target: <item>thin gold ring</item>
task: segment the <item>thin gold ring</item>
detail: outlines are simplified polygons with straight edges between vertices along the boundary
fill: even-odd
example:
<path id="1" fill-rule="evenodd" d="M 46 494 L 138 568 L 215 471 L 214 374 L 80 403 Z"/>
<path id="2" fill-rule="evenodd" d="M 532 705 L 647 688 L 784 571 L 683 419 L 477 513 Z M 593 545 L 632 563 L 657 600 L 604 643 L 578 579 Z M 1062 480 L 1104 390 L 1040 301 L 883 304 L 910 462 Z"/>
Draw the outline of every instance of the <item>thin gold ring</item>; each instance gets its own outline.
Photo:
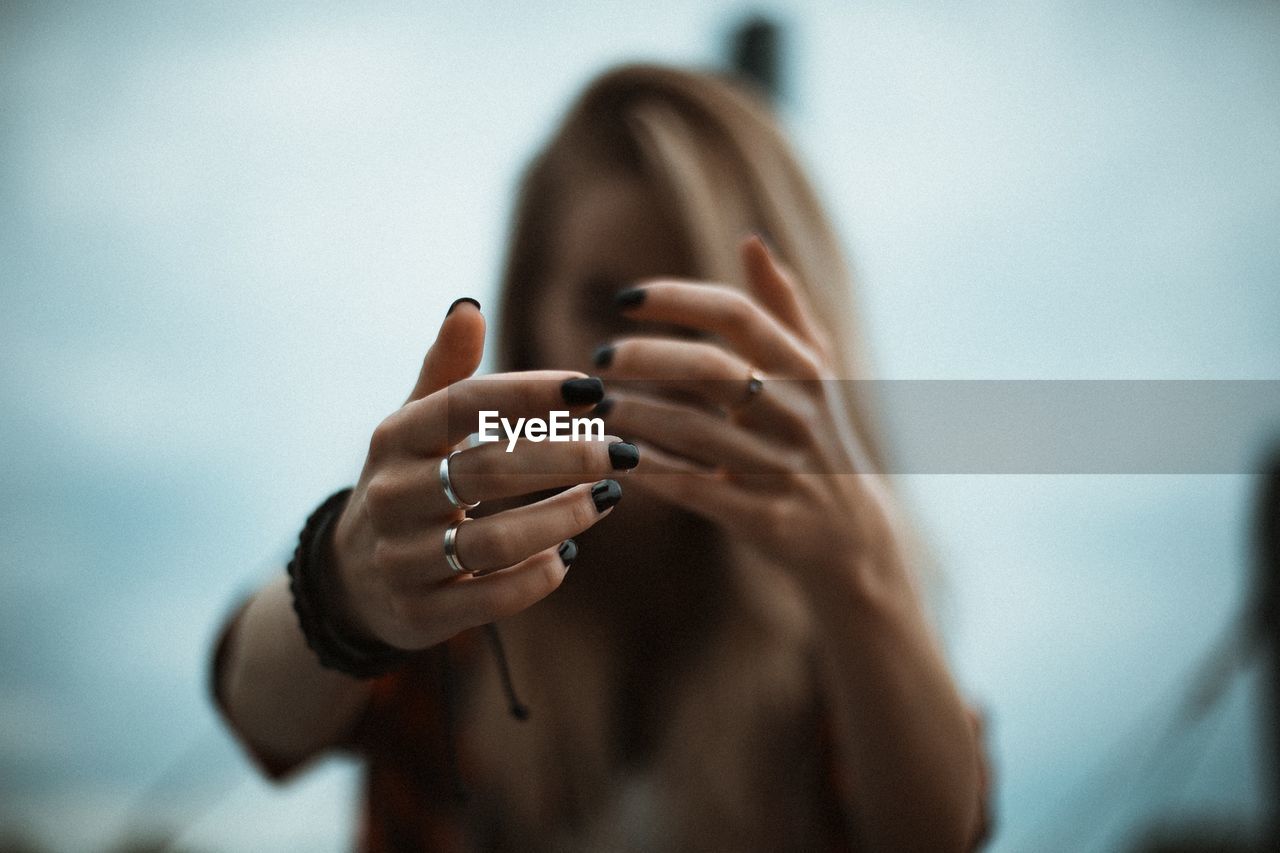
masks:
<path id="1" fill-rule="evenodd" d="M 464 567 L 458 558 L 456 540 L 459 527 L 473 519 L 465 517 L 446 527 L 444 534 L 443 548 L 446 561 L 455 575 L 467 575 L 472 574 L 471 570 Z"/>
<path id="2" fill-rule="evenodd" d="M 480 505 L 480 501 L 469 503 L 463 502 L 454 489 L 450 477 L 449 463 L 452 458 L 462 450 L 455 450 L 440 460 L 439 473 L 439 480 L 445 496 L 452 506 L 458 509 L 467 510 L 473 509 Z"/>

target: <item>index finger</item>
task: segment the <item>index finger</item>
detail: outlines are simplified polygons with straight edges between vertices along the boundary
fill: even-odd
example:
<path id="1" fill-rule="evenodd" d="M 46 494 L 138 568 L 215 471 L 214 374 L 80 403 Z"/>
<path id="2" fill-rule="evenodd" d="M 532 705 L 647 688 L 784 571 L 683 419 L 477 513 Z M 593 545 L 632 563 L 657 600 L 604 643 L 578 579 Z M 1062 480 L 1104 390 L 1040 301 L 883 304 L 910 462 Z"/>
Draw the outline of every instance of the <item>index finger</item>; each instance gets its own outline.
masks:
<path id="1" fill-rule="evenodd" d="M 806 375 L 810 360 L 806 355 L 806 347 L 796 335 L 749 295 L 740 290 L 726 285 L 657 278 L 619 296 L 626 317 L 682 326 L 713 334 L 724 340 L 738 354 L 758 367 L 771 372 Z"/>
<path id="2" fill-rule="evenodd" d="M 416 455 L 439 456 L 479 429 L 479 416 L 482 411 L 495 413 L 493 422 L 496 426 L 499 418 L 506 418 L 510 426 L 516 430 L 518 420 L 544 417 L 550 412 L 563 410 L 571 414 L 586 412 L 603 398 L 603 383 L 599 378 L 572 371 L 523 371 L 468 378 L 407 404 L 387 419 L 379 428 L 388 447 Z"/>

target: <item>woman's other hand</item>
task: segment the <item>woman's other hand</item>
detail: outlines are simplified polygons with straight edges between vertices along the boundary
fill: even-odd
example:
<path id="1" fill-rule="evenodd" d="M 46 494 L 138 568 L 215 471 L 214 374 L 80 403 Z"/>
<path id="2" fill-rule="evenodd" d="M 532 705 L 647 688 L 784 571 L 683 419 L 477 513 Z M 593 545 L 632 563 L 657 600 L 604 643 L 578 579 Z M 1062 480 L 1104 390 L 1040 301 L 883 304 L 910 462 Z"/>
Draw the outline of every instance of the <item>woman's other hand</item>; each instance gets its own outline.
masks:
<path id="1" fill-rule="evenodd" d="M 845 569 L 862 554 L 896 552 L 892 510 L 881 477 L 873 471 L 850 418 L 830 345 L 795 283 L 758 236 L 744 239 L 741 250 L 749 291 L 710 283 L 664 279 L 648 281 L 618 295 L 618 307 L 630 319 L 688 328 L 702 335 L 697 339 L 638 335 L 609 341 L 597 351 L 596 363 L 606 377 L 626 380 L 626 390 L 611 389 L 607 425 L 636 439 L 645 452 L 646 470 L 635 478 L 635 486 L 720 524 L 735 542 L 751 543 L 773 561 L 795 569 L 803 579 L 829 580 L 832 568 Z"/>

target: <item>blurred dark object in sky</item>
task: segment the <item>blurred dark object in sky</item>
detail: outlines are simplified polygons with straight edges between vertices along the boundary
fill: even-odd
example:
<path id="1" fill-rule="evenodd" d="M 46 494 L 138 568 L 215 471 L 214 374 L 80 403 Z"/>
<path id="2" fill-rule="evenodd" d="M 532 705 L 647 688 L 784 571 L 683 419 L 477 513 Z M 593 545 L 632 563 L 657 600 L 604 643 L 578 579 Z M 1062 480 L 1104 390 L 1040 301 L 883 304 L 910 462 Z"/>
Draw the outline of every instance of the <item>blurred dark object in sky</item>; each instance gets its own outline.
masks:
<path id="1" fill-rule="evenodd" d="M 752 15 L 747 18 L 733 30 L 730 39 L 730 63 L 734 72 L 751 81 L 765 93 L 770 101 L 776 103 L 782 96 L 781 65 L 781 26 L 764 16 Z"/>

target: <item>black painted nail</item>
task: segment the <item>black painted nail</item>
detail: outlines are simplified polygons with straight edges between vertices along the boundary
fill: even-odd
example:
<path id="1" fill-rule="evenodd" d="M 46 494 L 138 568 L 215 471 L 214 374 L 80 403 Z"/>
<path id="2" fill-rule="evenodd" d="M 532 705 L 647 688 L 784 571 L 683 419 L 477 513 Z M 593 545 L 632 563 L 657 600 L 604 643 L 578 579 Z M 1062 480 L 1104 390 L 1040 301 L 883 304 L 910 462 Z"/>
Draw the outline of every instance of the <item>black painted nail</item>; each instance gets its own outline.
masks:
<path id="1" fill-rule="evenodd" d="M 603 418 L 607 416 L 613 408 L 614 404 L 614 398 L 604 397 L 589 414 Z"/>
<path id="2" fill-rule="evenodd" d="M 566 569 L 574 562 L 578 553 L 578 547 L 576 543 L 573 539 L 566 539 L 560 546 L 557 553 Z"/>
<path id="3" fill-rule="evenodd" d="M 642 288 L 630 288 L 617 293 L 614 298 L 615 306 L 624 310 L 638 306 L 642 304 L 646 296 L 646 291 Z"/>
<path id="4" fill-rule="evenodd" d="M 452 303 L 446 313 L 447 316 L 452 313 L 455 308 L 461 303 L 466 302 L 474 305 L 477 310 L 481 310 L 481 305 L 476 299 L 469 297 L 461 297 Z"/>
<path id="5" fill-rule="evenodd" d="M 639 462 L 639 450 L 635 445 L 625 442 L 614 442 L 608 448 L 608 453 L 613 470 L 629 470 L 635 468 Z"/>
<path id="6" fill-rule="evenodd" d="M 607 479 L 596 483 L 591 490 L 591 495 L 595 506 L 598 512 L 603 512 L 616 504 L 620 501 L 622 494 L 621 486 L 615 480 Z"/>
<path id="7" fill-rule="evenodd" d="M 604 344 L 597 348 L 593 355 L 593 362 L 595 366 L 603 368 L 609 367 L 612 362 L 616 348 L 611 344 Z"/>
<path id="8" fill-rule="evenodd" d="M 565 402 L 573 405 L 598 403 L 603 398 L 604 390 L 602 381 L 597 377 L 589 377 L 585 378 L 577 378 L 564 381 L 561 386 L 562 397 Z"/>

